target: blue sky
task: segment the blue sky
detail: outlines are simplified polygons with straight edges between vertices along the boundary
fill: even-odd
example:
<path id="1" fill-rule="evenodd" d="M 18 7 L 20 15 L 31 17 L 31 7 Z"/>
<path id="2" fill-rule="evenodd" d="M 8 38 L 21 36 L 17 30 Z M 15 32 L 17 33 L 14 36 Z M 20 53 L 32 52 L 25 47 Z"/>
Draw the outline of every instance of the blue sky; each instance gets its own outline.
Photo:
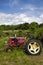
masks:
<path id="1" fill-rule="evenodd" d="M 10 24 L 14 24 L 14 25 L 27 22 L 30 23 L 34 21 L 38 22 L 39 24 L 42 23 L 43 23 L 43 0 L 0 0 L 0 23 L 1 25 L 4 24 L 8 25 L 7 24 L 9 25 Z"/>

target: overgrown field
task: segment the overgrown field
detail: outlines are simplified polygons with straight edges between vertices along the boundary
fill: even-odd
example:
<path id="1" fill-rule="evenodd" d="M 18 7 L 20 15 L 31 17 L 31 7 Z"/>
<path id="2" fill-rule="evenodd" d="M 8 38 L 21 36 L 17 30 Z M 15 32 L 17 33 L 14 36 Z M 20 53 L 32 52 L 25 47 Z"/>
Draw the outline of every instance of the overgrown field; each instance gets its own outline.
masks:
<path id="1" fill-rule="evenodd" d="M 8 53 L 4 52 L 0 52 L 0 65 L 43 65 L 43 53 L 42 51 L 41 55 L 37 56 L 33 56 L 25 54 L 23 50 L 24 49 L 17 49 L 17 48 L 12 52 Z"/>
<path id="2" fill-rule="evenodd" d="M 8 51 L 8 53 L 4 51 L 5 52 L 1 52 L 0 50 L 0 65 L 43 65 L 43 47 L 42 49 L 42 53 L 41 54 L 36 56 L 28 55 L 25 53 L 23 49 L 19 47 L 20 48 L 17 47 L 16 49 L 15 47 L 13 51 L 9 53 Z M 30 31 L 25 30 L 24 32 L 22 31 L 23 32 L 16 30 L 18 31 L 13 31 L 13 34 L 11 30 L 9 33 L 8 35 L 8 33 L 6 34 L 5 32 L 1 33 L 0 38 L 0 49 L 2 49 L 6 48 L 5 43 L 5 41 L 8 41 L 10 36 L 14 36 L 15 33 L 17 33 L 17 36 L 23 36 L 24 35 L 25 37 L 25 33 Z M 21 33 L 22 33 L 22 34 L 21 35 Z"/>

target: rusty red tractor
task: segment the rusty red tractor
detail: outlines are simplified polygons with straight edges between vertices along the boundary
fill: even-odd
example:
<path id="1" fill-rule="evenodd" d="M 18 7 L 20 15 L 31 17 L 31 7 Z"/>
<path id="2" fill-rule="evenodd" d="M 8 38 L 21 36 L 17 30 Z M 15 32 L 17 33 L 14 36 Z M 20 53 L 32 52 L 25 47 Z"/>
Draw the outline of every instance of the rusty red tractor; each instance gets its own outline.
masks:
<path id="1" fill-rule="evenodd" d="M 30 35 L 28 37 L 28 35 L 24 37 L 11 37 L 9 38 L 8 47 L 6 48 L 6 52 L 14 50 L 13 49 L 13 47 L 17 47 L 22 46 L 25 50 L 27 54 L 36 55 L 40 54 L 42 50 L 42 45 L 39 40 L 38 40 L 34 38 Z"/>

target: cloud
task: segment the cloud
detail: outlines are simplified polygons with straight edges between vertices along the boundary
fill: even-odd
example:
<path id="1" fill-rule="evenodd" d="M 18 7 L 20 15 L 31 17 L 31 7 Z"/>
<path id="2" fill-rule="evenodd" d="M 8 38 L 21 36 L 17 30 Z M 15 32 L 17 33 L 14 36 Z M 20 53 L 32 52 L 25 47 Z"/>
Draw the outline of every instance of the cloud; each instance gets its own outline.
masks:
<path id="1" fill-rule="evenodd" d="M 43 23 L 43 14 L 38 17 L 32 16 L 28 16 L 25 14 L 20 13 L 22 14 L 10 14 L 0 13 L 0 25 L 4 25 L 2 24 L 9 25 L 13 25 L 11 24 L 15 25 L 27 22 L 30 23 L 34 21 L 35 21 L 40 24 L 41 23 Z"/>
<path id="2" fill-rule="evenodd" d="M 42 21 L 43 24 L 43 14 L 41 14 L 40 16 L 40 20 Z"/>
<path id="3" fill-rule="evenodd" d="M 41 18 L 43 19 L 43 14 L 41 14 L 40 17 Z"/>
<path id="4" fill-rule="evenodd" d="M 22 7 L 21 8 L 22 11 L 24 9 L 33 11 L 37 9 L 38 9 L 38 8 L 30 4 L 27 4 L 25 5 Z"/>

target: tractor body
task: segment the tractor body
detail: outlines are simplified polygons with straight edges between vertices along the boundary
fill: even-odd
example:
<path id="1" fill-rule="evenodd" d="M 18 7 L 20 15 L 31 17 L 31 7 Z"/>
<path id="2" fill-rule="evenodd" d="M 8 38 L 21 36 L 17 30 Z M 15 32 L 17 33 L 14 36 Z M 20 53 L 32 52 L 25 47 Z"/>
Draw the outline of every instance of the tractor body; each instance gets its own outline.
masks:
<path id="1" fill-rule="evenodd" d="M 8 46 L 14 47 L 21 46 L 25 46 L 24 42 L 25 42 L 26 39 L 23 37 L 10 37 L 9 41 Z"/>

